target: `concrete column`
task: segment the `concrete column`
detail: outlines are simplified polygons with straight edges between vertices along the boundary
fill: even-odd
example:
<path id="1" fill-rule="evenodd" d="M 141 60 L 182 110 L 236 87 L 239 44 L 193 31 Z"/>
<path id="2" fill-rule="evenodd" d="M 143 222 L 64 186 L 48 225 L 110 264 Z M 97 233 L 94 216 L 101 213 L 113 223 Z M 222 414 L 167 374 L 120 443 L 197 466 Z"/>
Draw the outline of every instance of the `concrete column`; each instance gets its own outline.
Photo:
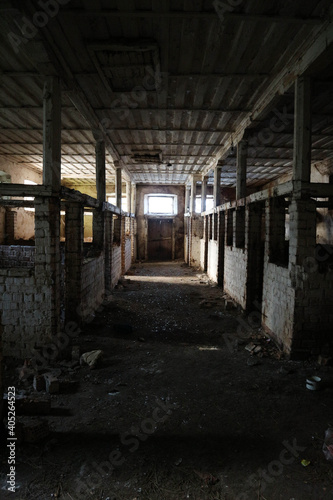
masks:
<path id="1" fill-rule="evenodd" d="M 195 214 L 196 196 L 196 190 L 197 180 L 195 176 L 192 176 L 191 185 L 190 211 L 191 214 Z"/>
<path id="2" fill-rule="evenodd" d="M 4 239 L 5 245 L 13 245 L 15 244 L 15 240 L 17 221 L 17 214 L 16 210 L 12 210 L 12 209 L 7 207 L 5 210 L 5 232 Z"/>
<path id="3" fill-rule="evenodd" d="M 201 211 L 202 213 L 206 211 L 206 206 L 207 192 L 208 176 L 203 176 L 202 179 L 201 198 Z"/>
<path id="4" fill-rule="evenodd" d="M 312 111 L 312 83 L 310 77 L 300 77 L 296 80 L 295 87 L 295 109 L 294 132 L 294 146 L 293 169 L 293 180 L 296 181 L 310 182 L 311 172 L 311 133 Z"/>
<path id="5" fill-rule="evenodd" d="M 104 219 L 105 227 L 105 289 L 106 295 L 111 292 L 112 288 L 112 260 L 113 238 L 113 213 L 106 211 Z"/>
<path id="6" fill-rule="evenodd" d="M 130 213 L 131 213 L 132 206 L 131 191 L 131 181 L 126 181 L 126 188 L 127 206 L 127 212 Z"/>
<path id="7" fill-rule="evenodd" d="M 66 202 L 65 230 L 65 261 L 66 279 L 65 302 L 65 319 L 66 323 L 73 321 L 79 324 L 82 324 L 81 303 L 81 286 L 83 259 L 84 223 L 84 208 L 80 203 L 72 202 Z"/>
<path id="8" fill-rule="evenodd" d="M 106 202 L 106 177 L 105 154 L 105 141 L 98 141 L 95 148 L 96 156 L 96 178 L 97 198 L 99 202 Z"/>
<path id="9" fill-rule="evenodd" d="M 4 371 L 3 360 L 2 341 L 2 337 L 3 331 L 1 313 L 0 315 L 0 426 L 1 432 L 5 432 L 3 425 L 4 414 L 3 410 L 4 404 L 3 406 L 4 385 L 3 381 L 4 379 Z"/>
<path id="10" fill-rule="evenodd" d="M 134 183 L 132 183 L 131 190 L 131 199 L 132 197 L 131 205 L 131 209 L 133 214 L 135 215 L 136 213 L 136 184 Z"/>
<path id="11" fill-rule="evenodd" d="M 98 141 L 95 148 L 96 154 L 96 178 L 97 200 L 102 203 L 106 201 L 106 178 L 105 155 L 105 145 L 104 141 Z M 95 209 L 93 216 L 93 240 L 95 248 L 102 249 L 104 244 L 104 212 L 100 209 Z"/>
<path id="12" fill-rule="evenodd" d="M 185 186 L 185 213 L 189 213 L 190 209 L 190 194 L 191 190 L 190 186 Z"/>
<path id="13" fill-rule="evenodd" d="M 61 183 L 61 93 L 59 81 L 58 77 L 49 77 L 45 82 L 43 96 L 43 184 L 51 187 L 56 192 L 60 191 Z"/>
<path id="14" fill-rule="evenodd" d="M 222 170 L 221 166 L 216 166 L 214 169 L 214 207 L 220 206 L 221 202 L 221 186 L 220 188 L 221 180 L 221 170 Z"/>
<path id="15" fill-rule="evenodd" d="M 122 171 L 120 167 L 117 167 L 116 170 L 116 181 L 115 185 L 116 197 L 116 206 L 121 209 L 122 203 Z"/>
<path id="16" fill-rule="evenodd" d="M 125 257 L 125 253 L 126 237 L 125 232 L 126 218 L 123 216 L 121 216 L 121 263 L 121 274 L 124 275 L 126 271 L 125 264 L 126 259 Z"/>
<path id="17" fill-rule="evenodd" d="M 241 140 L 237 146 L 237 171 L 236 194 L 236 199 L 239 200 L 246 197 L 246 186 L 247 164 L 247 154 L 248 144 L 246 140 Z"/>
<path id="18" fill-rule="evenodd" d="M 35 285 L 45 296 L 43 303 L 43 311 L 47 310 L 47 314 L 42 318 L 40 335 L 34 340 L 37 347 L 43 346 L 47 340 L 57 335 L 60 331 L 60 267 L 61 263 L 60 246 L 60 198 L 55 196 L 47 198 L 35 198 Z"/>
<path id="19" fill-rule="evenodd" d="M 293 199 L 289 207 L 290 221 L 289 257 L 289 261 L 293 265 L 303 266 L 307 268 L 312 266 L 315 255 L 316 241 L 316 205 L 314 200 L 309 200 Z"/>

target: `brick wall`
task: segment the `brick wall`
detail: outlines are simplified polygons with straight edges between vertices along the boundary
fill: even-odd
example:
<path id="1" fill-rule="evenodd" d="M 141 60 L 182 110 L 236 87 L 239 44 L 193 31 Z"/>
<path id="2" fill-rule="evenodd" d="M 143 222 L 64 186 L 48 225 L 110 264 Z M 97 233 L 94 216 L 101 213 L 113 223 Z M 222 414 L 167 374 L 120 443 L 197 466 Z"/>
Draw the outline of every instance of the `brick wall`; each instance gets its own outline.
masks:
<path id="1" fill-rule="evenodd" d="M 263 294 L 262 317 L 262 327 L 274 336 L 280 345 L 284 345 L 286 351 L 290 352 L 292 341 L 294 318 L 295 290 L 292 288 L 289 270 L 287 268 L 271 263 L 266 258 L 264 272 Z"/>
<path id="2" fill-rule="evenodd" d="M 308 273 L 302 290 L 298 289 L 295 302 L 295 315 L 293 349 L 304 351 L 309 351 L 313 353 L 319 353 L 318 346 L 324 346 L 332 343 L 333 307 L 333 267 L 322 274 L 316 266 Z"/>
<path id="3" fill-rule="evenodd" d="M 207 269 L 207 273 L 209 277 L 212 281 L 217 282 L 218 280 L 218 259 L 219 255 L 218 242 L 213 240 L 209 240 L 208 245 L 208 250 Z"/>
<path id="4" fill-rule="evenodd" d="M 125 238 L 125 272 L 127 272 L 131 266 L 132 260 L 132 251 L 131 238 L 127 238 L 129 237 Z"/>
<path id="5" fill-rule="evenodd" d="M 200 258 L 201 246 L 200 242 L 203 234 L 203 217 L 199 216 L 194 216 L 190 218 L 190 246 L 189 265 L 197 267 L 200 267 Z"/>
<path id="6" fill-rule="evenodd" d="M 31 355 L 32 349 L 41 346 L 47 342 L 51 334 L 51 327 L 50 322 L 51 312 L 50 308 L 51 292 L 48 280 L 40 277 L 36 280 L 34 270 L 13 268 L 14 269 L 0 269 L 0 310 L 2 311 L 3 339 L 4 352 L 6 356 L 13 356 L 21 358 Z"/>
<path id="7" fill-rule="evenodd" d="M 116 285 L 122 274 L 121 267 L 122 262 L 121 249 L 121 245 L 114 244 L 112 250 L 112 257 L 111 278 L 111 285 L 112 287 L 116 286 Z"/>
<path id="8" fill-rule="evenodd" d="M 225 247 L 224 282 L 224 289 L 244 310 L 246 307 L 246 294 L 247 272 L 247 252 L 243 249 L 227 246 Z"/>
<path id="9" fill-rule="evenodd" d="M 35 259 L 35 246 L 10 246 L 2 245 L 0 248 L 0 268 L 10 268 L 17 267 L 30 268 L 34 267 Z"/>

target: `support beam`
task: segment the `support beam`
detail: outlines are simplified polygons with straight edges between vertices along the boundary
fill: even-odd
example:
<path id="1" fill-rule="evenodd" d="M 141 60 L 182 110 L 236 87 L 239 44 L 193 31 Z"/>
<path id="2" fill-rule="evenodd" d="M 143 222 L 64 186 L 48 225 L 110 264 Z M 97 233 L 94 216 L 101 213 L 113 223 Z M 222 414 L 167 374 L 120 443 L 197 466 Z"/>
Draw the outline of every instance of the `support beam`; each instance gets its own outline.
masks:
<path id="1" fill-rule="evenodd" d="M 333 8 L 331 5 L 329 11 L 322 25 L 315 30 L 314 36 L 310 37 L 306 44 L 305 50 L 301 58 L 297 50 L 292 56 L 288 64 L 284 65 L 272 81 L 261 94 L 252 107 L 253 111 L 246 116 L 237 126 L 235 131 L 230 136 L 227 140 L 223 141 L 223 145 L 215 155 L 217 160 L 222 160 L 228 156 L 232 144 L 242 139 L 245 129 L 253 125 L 254 121 L 261 121 L 263 116 L 265 116 L 275 96 L 283 95 L 289 88 L 298 75 L 304 74 L 321 55 L 328 52 L 333 46 L 333 23 L 330 22 L 330 17 L 333 12 Z M 207 166 L 203 173 L 207 172 L 212 168 L 213 164 Z"/>
<path id="2" fill-rule="evenodd" d="M 297 181 L 310 182 L 311 172 L 311 122 L 312 114 L 311 110 L 312 106 L 312 83 L 310 77 L 303 77 L 305 76 L 297 78 L 295 85 L 295 110 L 294 133 L 294 148 L 293 171 L 293 180 Z"/>
<path id="3" fill-rule="evenodd" d="M 132 212 L 132 207 L 131 190 L 131 181 L 126 181 L 126 194 L 127 208 L 127 212 L 130 213 Z"/>
<path id="4" fill-rule="evenodd" d="M 121 167 L 116 167 L 116 181 L 115 185 L 116 197 L 116 206 L 121 209 L 122 207 L 122 171 Z"/>
<path id="5" fill-rule="evenodd" d="M 196 176 L 192 176 L 191 185 L 190 204 L 190 212 L 192 215 L 195 214 L 196 202 L 196 194 L 197 178 Z"/>
<path id="6" fill-rule="evenodd" d="M 221 175 L 222 167 L 217 165 L 214 169 L 214 190 L 213 194 L 214 202 L 214 207 L 220 206 L 221 202 L 221 186 L 220 188 L 221 180 Z"/>
<path id="7" fill-rule="evenodd" d="M 96 179 L 97 199 L 98 203 L 103 204 L 106 200 L 106 184 L 105 161 L 105 145 L 104 141 L 97 141 L 95 151 L 96 149 Z M 104 212 L 101 210 L 95 210 L 93 216 L 93 237 L 94 247 L 99 250 L 103 250 L 104 240 Z"/>
<path id="8" fill-rule="evenodd" d="M 237 150 L 237 171 L 236 194 L 236 199 L 238 200 L 246 197 L 246 185 L 247 163 L 247 153 L 248 145 L 247 141 L 243 140 L 238 143 Z"/>
<path id="9" fill-rule="evenodd" d="M 66 279 L 65 302 L 65 320 L 67 325 L 71 321 L 75 321 L 79 326 L 82 322 L 82 315 L 81 307 L 82 293 L 81 286 L 83 259 L 84 223 L 84 210 L 83 206 L 80 202 L 66 201 L 65 232 L 66 236 L 65 241 L 65 259 Z"/>
<path id="10" fill-rule="evenodd" d="M 208 176 L 203 176 L 202 179 L 201 198 L 201 211 L 202 213 L 206 211 L 206 204 L 207 192 Z"/>
<path id="11" fill-rule="evenodd" d="M 131 209 L 133 214 L 135 215 L 136 213 L 136 184 L 134 183 L 132 183 L 131 192 L 131 199 L 132 197 L 131 205 Z"/>
<path id="12" fill-rule="evenodd" d="M 233 12 L 225 12 L 223 15 L 226 21 L 228 20 L 232 20 L 240 22 L 248 22 L 250 21 L 255 22 L 274 23 L 291 24 L 295 24 L 315 26 L 323 24 L 323 19 L 319 17 L 298 17 L 286 16 L 272 15 L 252 14 Z"/>
<path id="13" fill-rule="evenodd" d="M 185 186 L 185 214 L 190 212 L 190 191 L 191 190 L 190 186 Z"/>
<path id="14" fill-rule="evenodd" d="M 51 187 L 54 192 L 60 191 L 61 183 L 61 93 L 59 81 L 58 77 L 48 77 L 45 82 L 43 96 L 43 185 Z"/>
<path id="15" fill-rule="evenodd" d="M 97 200 L 102 203 L 106 201 L 106 182 L 105 151 L 105 141 L 98 141 L 95 148 L 96 154 L 96 180 L 97 196 Z"/>

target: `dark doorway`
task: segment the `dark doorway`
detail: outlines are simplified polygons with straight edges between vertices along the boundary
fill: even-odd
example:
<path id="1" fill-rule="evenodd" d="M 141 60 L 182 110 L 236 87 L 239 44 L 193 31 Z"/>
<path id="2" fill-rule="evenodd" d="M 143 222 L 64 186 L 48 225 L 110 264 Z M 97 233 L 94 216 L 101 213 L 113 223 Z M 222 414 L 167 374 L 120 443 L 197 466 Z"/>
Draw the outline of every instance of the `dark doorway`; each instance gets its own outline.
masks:
<path id="1" fill-rule="evenodd" d="M 248 275 L 250 278 L 247 283 L 247 309 L 249 312 L 254 310 L 261 311 L 263 288 L 264 253 L 265 241 L 265 207 L 264 203 L 257 202 L 249 205 L 249 222 L 248 245 Z"/>
<path id="2" fill-rule="evenodd" d="M 172 260 L 173 234 L 173 219 L 148 219 L 148 260 L 163 261 Z"/>

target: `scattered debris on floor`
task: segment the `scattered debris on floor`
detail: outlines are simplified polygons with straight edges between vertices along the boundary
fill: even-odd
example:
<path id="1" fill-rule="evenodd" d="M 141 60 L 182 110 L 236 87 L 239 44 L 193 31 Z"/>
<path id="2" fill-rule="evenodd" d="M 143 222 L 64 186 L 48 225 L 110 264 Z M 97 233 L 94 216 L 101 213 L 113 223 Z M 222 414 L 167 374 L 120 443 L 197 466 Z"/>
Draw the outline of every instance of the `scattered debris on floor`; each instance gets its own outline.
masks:
<path id="1" fill-rule="evenodd" d="M 161 500 L 217 500 L 247 497 L 258 498 L 259 470 L 265 470 L 279 459 L 284 442 L 302 447 L 302 452 L 293 464 L 284 465 L 278 476 L 270 475 L 263 498 L 300 498 L 306 500 L 331 498 L 333 446 L 331 434 L 323 450 L 323 434 L 332 413 L 333 367 L 317 362 L 318 355 L 306 362 L 291 361 L 283 357 L 278 347 L 258 328 L 249 328 L 242 338 L 238 328 L 247 318 L 235 308 L 226 310 L 225 301 L 228 297 L 217 287 L 213 287 L 181 264 L 139 266 L 130 282 L 114 292 L 110 301 L 83 330 L 63 360 L 36 371 L 29 360 L 7 371 L 7 387 L 16 385 L 19 444 L 17 469 L 22 500 L 56 498 L 77 498 L 77 483 L 83 489 L 80 497 L 89 500 Z M 323 390 L 312 393 L 306 389 L 304 381 L 315 374 L 323 378 Z M 88 363 L 80 358 L 103 352 L 102 362 L 91 372 Z M 108 473 L 109 456 L 117 459 L 121 465 Z M 130 325 L 133 329 L 121 328 L 116 331 L 113 325 Z M 1 488 L 7 476 L 0 471 Z M 50 377 L 51 381 L 47 394 L 45 380 Z M 58 392 L 52 390 L 52 381 L 58 386 Z M 311 463 L 302 468 L 301 459 Z"/>
<path id="2" fill-rule="evenodd" d="M 101 350 L 95 350 L 93 351 L 87 352 L 81 355 L 80 362 L 81 365 L 86 364 L 92 369 L 96 368 L 98 364 L 101 360 L 103 355 L 103 351 Z"/>
<path id="3" fill-rule="evenodd" d="M 333 428 L 328 428 L 325 433 L 325 438 L 323 446 L 323 451 L 325 456 L 327 460 L 332 461 L 333 461 Z"/>

